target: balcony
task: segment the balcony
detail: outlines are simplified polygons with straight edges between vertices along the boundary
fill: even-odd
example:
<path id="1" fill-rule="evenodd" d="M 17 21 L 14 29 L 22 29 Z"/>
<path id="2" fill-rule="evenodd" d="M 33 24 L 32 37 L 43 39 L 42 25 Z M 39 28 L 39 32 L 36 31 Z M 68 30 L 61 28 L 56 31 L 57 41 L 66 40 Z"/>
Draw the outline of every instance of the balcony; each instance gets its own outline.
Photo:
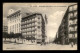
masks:
<path id="1" fill-rule="evenodd" d="M 75 30 L 73 31 L 68 32 L 71 34 L 77 33 L 77 31 Z"/>
<path id="2" fill-rule="evenodd" d="M 74 27 L 78 25 L 75 23 L 74 24 L 70 24 L 70 27 Z"/>
<path id="3" fill-rule="evenodd" d="M 74 10 L 70 10 L 69 13 L 72 13 L 77 11 L 77 9 L 72 9 Z"/>
<path id="4" fill-rule="evenodd" d="M 20 31 L 23 33 L 26 31 L 22 30 Z"/>
<path id="5" fill-rule="evenodd" d="M 78 19 L 77 18 L 77 17 L 71 17 L 70 20 Z"/>
<path id="6" fill-rule="evenodd" d="M 30 27 L 35 27 L 36 25 L 35 24 Z"/>
<path id="7" fill-rule="evenodd" d="M 35 30 L 35 28 L 32 28 L 32 30 Z"/>
<path id="8" fill-rule="evenodd" d="M 31 30 L 31 28 L 28 28 L 27 31 L 30 32 Z"/>
<path id="9" fill-rule="evenodd" d="M 22 22 L 21 25 L 23 25 L 27 24 L 27 22 Z"/>
<path id="10" fill-rule="evenodd" d="M 32 35 L 35 35 L 35 32 L 32 32 Z"/>
<path id="11" fill-rule="evenodd" d="M 24 29 L 23 25 L 21 28 L 22 29 Z"/>

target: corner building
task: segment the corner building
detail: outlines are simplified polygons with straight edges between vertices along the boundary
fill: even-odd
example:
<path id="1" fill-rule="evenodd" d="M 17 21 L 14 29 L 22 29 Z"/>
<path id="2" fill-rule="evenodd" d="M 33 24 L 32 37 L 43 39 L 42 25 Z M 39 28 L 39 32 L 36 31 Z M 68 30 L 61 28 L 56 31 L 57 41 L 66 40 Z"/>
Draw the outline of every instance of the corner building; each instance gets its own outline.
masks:
<path id="1" fill-rule="evenodd" d="M 38 13 L 35 13 L 27 16 L 26 14 L 26 16 L 22 18 L 21 25 L 21 31 L 22 35 L 27 41 L 31 41 L 33 43 L 38 43 L 45 42 L 45 22 L 43 18 L 42 14 Z"/>

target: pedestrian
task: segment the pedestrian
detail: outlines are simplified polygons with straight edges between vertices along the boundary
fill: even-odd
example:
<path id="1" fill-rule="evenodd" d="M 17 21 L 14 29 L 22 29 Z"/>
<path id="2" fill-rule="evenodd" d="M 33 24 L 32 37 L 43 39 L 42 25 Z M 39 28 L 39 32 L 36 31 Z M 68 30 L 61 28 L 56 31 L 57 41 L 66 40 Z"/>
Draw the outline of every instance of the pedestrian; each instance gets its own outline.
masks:
<path id="1" fill-rule="evenodd" d="M 73 47 L 73 42 L 71 42 L 71 47 Z"/>
<path id="2" fill-rule="evenodd" d="M 43 43 L 40 44 L 43 45 Z"/>

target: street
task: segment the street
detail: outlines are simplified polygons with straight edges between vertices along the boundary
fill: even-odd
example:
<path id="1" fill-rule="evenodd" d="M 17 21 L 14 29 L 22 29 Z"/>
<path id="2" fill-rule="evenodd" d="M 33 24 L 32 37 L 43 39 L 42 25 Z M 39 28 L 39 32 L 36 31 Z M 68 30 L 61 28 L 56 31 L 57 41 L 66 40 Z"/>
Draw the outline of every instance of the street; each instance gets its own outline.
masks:
<path id="1" fill-rule="evenodd" d="M 11 43 L 8 44 L 7 42 L 7 44 L 3 43 L 3 50 L 77 50 L 77 45 L 74 45 L 72 48 L 71 45 L 64 45 L 52 44 L 53 43 L 45 45 L 35 44 L 23 44 Z"/>

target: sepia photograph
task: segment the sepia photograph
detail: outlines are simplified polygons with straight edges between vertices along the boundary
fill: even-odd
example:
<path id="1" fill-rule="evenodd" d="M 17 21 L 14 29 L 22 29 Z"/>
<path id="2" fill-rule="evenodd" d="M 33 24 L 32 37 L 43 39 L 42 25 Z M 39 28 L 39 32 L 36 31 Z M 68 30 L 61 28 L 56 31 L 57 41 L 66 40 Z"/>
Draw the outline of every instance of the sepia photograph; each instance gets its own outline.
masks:
<path id="1" fill-rule="evenodd" d="M 2 48 L 4 50 L 78 50 L 77 47 L 78 47 L 77 38 L 78 40 L 77 36 L 78 36 L 77 30 L 78 26 L 77 26 L 78 10 L 78 3 L 66 3 L 62 2 L 64 3 L 3 3 L 3 25 L 2 29 L 3 27 L 2 44 L 3 45 Z"/>

